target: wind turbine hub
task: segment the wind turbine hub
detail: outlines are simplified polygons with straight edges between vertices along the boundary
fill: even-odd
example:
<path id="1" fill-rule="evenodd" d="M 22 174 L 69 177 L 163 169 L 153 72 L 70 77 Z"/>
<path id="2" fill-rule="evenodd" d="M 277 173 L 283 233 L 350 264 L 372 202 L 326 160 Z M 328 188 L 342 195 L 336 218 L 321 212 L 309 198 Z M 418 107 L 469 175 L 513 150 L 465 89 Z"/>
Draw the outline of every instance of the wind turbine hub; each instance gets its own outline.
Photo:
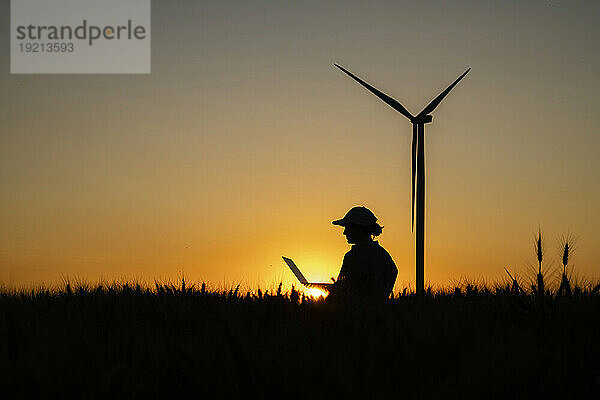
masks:
<path id="1" fill-rule="evenodd" d="M 426 115 L 424 116 L 417 116 L 414 121 L 414 123 L 421 124 L 429 123 L 432 122 L 432 116 L 430 115 Z"/>

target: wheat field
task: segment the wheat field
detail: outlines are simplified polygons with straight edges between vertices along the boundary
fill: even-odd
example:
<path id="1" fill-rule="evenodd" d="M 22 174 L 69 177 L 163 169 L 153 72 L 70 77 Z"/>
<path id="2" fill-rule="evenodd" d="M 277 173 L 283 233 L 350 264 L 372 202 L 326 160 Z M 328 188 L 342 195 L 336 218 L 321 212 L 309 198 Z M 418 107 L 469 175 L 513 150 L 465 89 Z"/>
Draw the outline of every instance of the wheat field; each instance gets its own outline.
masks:
<path id="1" fill-rule="evenodd" d="M 0 294 L 0 389 L 4 398 L 157 398 L 161 397 L 214 398 L 332 397 L 377 398 L 396 396 L 407 399 L 446 398 L 545 398 L 581 396 L 593 399 L 600 391 L 600 299 L 599 286 L 573 287 L 569 295 L 548 291 L 544 296 L 506 284 L 490 288 L 468 284 L 419 296 L 404 290 L 384 304 L 336 303 L 323 299 L 313 299 L 294 289 L 285 293 L 280 289 L 272 292 L 209 289 L 204 285 L 187 285 L 183 281 L 176 286 L 158 284 L 154 287 L 126 284 L 71 287 L 70 283 L 58 290 L 4 291 Z"/>

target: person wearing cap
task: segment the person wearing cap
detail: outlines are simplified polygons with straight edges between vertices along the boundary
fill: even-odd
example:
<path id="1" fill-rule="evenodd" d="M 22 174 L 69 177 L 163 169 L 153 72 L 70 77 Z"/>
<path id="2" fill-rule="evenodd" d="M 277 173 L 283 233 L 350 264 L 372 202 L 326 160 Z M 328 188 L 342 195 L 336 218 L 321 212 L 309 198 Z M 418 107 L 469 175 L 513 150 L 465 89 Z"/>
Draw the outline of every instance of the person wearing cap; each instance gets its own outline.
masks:
<path id="1" fill-rule="evenodd" d="M 351 249 L 345 254 L 338 278 L 328 289 L 332 298 L 346 297 L 361 298 L 369 298 L 375 300 L 384 300 L 388 298 L 393 289 L 398 271 L 390 254 L 373 239 L 382 233 L 382 226 L 378 225 L 376 216 L 368 209 L 362 206 L 357 206 L 349 210 L 343 218 L 332 222 L 335 225 L 344 227 L 343 233 L 346 237 L 348 243 L 352 244 Z"/>

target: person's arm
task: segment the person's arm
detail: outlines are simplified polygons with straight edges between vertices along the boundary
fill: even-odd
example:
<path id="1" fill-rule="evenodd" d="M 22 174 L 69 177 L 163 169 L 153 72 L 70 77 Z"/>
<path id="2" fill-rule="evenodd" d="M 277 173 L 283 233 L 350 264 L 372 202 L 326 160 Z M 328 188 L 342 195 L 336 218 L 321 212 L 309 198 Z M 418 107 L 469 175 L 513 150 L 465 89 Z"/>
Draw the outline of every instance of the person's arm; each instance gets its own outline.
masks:
<path id="1" fill-rule="evenodd" d="M 337 280 L 332 277 L 332 283 L 309 283 L 304 286 L 311 288 L 317 288 L 324 291 L 329 292 L 336 289 L 343 285 L 345 279 L 348 271 L 348 261 L 347 263 L 348 256 L 348 252 L 344 257 L 339 275 Z"/>

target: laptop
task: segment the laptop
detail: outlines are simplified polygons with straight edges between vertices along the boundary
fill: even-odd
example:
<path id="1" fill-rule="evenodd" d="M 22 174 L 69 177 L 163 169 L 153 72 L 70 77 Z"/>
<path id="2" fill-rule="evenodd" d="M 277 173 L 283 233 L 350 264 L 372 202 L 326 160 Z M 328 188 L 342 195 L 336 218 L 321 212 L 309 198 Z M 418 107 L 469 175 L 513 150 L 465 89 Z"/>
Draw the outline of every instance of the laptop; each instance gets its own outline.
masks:
<path id="1" fill-rule="evenodd" d="M 309 282 L 304 276 L 292 259 L 282 256 L 283 259 L 288 266 L 292 271 L 299 281 L 301 283 L 306 286 L 313 287 L 317 287 L 325 289 L 329 288 L 333 283 L 319 282 Z"/>

